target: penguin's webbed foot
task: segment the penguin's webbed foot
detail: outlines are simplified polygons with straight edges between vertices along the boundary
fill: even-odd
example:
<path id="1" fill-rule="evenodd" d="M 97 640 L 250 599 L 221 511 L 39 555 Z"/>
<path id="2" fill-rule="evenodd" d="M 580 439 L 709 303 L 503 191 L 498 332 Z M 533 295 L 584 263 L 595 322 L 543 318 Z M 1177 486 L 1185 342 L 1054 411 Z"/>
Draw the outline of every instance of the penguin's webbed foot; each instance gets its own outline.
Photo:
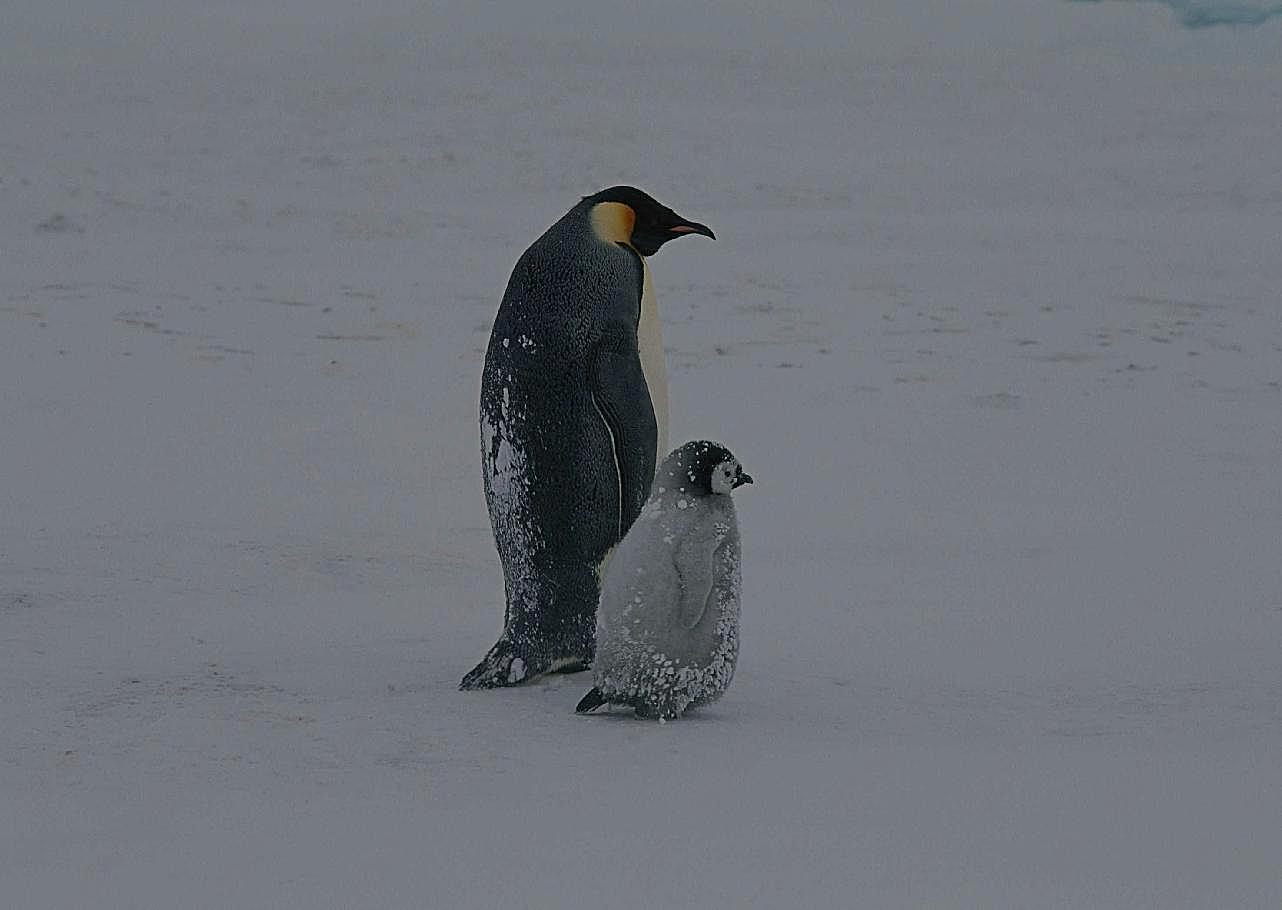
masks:
<path id="1" fill-rule="evenodd" d="M 598 688 L 594 687 L 580 700 L 575 709 L 576 713 L 582 714 L 591 712 L 604 705 L 607 701 Z"/>
<path id="2" fill-rule="evenodd" d="M 533 666 L 524 657 L 519 654 L 508 639 L 502 637 L 479 664 L 465 675 L 459 685 L 460 690 L 469 690 L 488 689 L 518 685 L 539 674 L 544 670 Z"/>

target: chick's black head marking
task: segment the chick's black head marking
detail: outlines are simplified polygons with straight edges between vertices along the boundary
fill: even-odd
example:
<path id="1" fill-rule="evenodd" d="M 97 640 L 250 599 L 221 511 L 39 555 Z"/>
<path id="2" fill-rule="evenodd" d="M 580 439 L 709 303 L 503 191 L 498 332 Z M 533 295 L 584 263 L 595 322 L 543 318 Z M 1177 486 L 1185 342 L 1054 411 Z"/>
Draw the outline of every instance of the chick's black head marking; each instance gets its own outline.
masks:
<path id="1" fill-rule="evenodd" d="M 665 460 L 656 479 L 656 485 L 681 489 L 698 496 L 717 495 L 726 495 L 741 485 L 753 483 L 753 478 L 745 472 L 737 458 L 724 446 L 714 441 L 689 441 L 676 450 Z"/>

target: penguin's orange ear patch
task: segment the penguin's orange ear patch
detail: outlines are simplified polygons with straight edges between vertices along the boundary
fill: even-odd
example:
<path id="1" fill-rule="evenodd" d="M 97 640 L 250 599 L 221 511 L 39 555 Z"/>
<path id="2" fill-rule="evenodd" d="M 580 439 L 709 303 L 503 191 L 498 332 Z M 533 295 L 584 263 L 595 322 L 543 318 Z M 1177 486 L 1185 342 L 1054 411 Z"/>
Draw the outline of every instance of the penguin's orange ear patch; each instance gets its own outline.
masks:
<path id="1" fill-rule="evenodd" d="M 631 206 L 617 202 L 600 202 L 591 208 L 591 220 L 593 231 L 600 240 L 610 243 L 630 243 L 636 220 L 636 213 Z"/>

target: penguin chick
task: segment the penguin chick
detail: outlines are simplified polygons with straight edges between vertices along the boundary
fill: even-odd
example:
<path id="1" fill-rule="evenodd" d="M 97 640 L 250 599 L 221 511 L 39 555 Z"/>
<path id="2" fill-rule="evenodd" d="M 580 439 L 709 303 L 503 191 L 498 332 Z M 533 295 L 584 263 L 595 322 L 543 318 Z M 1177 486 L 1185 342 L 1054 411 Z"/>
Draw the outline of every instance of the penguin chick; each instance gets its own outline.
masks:
<path id="1" fill-rule="evenodd" d="M 606 704 L 634 707 L 639 716 L 668 719 L 719 698 L 730 684 L 737 660 L 741 578 L 739 533 L 731 491 L 753 481 L 726 447 L 712 441 L 690 441 L 671 453 L 661 464 L 645 506 L 607 565 L 597 615 L 597 652 L 594 664 L 594 685 L 575 709 L 584 714 Z"/>

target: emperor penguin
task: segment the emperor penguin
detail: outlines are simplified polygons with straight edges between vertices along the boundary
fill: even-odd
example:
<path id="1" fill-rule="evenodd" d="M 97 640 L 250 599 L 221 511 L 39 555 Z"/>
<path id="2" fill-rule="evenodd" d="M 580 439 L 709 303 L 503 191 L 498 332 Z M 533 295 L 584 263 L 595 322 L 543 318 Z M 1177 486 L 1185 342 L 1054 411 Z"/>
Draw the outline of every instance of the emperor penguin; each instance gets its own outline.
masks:
<path id="1" fill-rule="evenodd" d="M 545 672 L 587 669 L 594 655 L 595 619 L 602 565 L 632 524 L 646 499 L 667 434 L 666 372 L 656 303 L 646 259 L 670 240 L 695 233 L 716 239 L 709 227 L 683 218 L 634 186 L 614 186 L 584 198 L 529 247 L 515 265 L 495 319 L 485 359 L 480 396 L 481 459 L 485 496 L 505 582 L 504 632 L 480 663 L 461 680 L 461 690 L 512 686 Z"/>
<path id="2" fill-rule="evenodd" d="M 732 453 L 716 442 L 691 441 L 672 452 L 660 466 L 651 493 L 640 514 L 611 559 L 604 577 L 597 619 L 597 652 L 593 668 L 595 685 L 576 706 L 577 713 L 588 713 L 605 704 L 629 706 L 639 715 L 666 720 L 721 697 L 731 682 L 737 661 L 741 586 L 741 547 L 732 490 L 753 481 Z"/>

